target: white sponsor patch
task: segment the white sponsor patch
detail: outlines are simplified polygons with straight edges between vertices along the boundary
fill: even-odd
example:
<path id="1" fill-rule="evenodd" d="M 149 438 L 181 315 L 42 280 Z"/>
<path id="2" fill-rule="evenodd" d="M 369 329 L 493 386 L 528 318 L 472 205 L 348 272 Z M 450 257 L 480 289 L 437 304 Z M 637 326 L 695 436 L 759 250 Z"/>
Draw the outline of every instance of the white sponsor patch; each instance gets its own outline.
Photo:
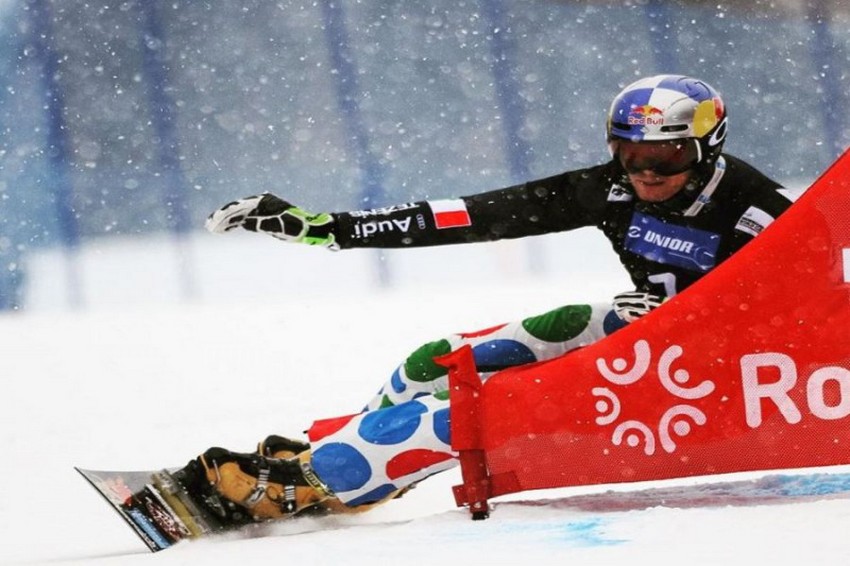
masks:
<path id="1" fill-rule="evenodd" d="M 850 248 L 843 248 L 843 258 L 844 280 L 845 282 L 850 283 Z"/>
<path id="2" fill-rule="evenodd" d="M 461 199 L 448 199 L 444 200 L 427 201 L 432 211 L 436 227 L 440 229 L 470 226 L 472 223 L 464 201 Z"/>
<path id="3" fill-rule="evenodd" d="M 757 236 L 769 225 L 774 221 L 774 217 L 761 209 L 751 206 L 747 210 L 737 223 L 734 229 L 744 232 L 753 236 Z"/>
<path id="4" fill-rule="evenodd" d="M 361 218 L 365 218 L 375 216 L 382 216 L 389 215 L 396 212 L 415 209 L 418 208 L 418 204 L 414 203 L 406 203 L 379 208 L 364 210 L 360 210 L 350 211 L 349 213 L 352 217 Z"/>
<path id="5" fill-rule="evenodd" d="M 622 186 L 616 183 L 611 186 L 607 199 L 608 202 L 627 202 L 633 200 L 633 195 L 629 190 Z"/>

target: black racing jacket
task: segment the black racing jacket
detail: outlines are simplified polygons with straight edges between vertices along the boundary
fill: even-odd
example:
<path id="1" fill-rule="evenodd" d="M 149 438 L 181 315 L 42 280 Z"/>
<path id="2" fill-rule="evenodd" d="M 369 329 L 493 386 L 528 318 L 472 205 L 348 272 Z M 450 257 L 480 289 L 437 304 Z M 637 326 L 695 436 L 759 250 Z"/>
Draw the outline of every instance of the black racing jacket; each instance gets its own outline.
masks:
<path id="1" fill-rule="evenodd" d="M 587 226 L 596 226 L 606 235 L 637 289 L 669 297 L 680 292 L 744 246 L 791 205 L 790 201 L 777 190 L 782 187 L 740 159 L 725 153 L 713 168 L 699 178 L 712 179 L 683 191 L 682 197 L 698 202 L 698 212 L 666 203 L 654 204 L 638 200 L 625 172 L 616 160 L 597 166 L 568 172 L 502 189 L 454 199 L 424 201 L 370 210 L 335 213 L 337 243 L 342 248 L 403 248 L 492 241 L 565 231 Z M 709 196 L 703 189 L 711 184 L 713 191 Z"/>

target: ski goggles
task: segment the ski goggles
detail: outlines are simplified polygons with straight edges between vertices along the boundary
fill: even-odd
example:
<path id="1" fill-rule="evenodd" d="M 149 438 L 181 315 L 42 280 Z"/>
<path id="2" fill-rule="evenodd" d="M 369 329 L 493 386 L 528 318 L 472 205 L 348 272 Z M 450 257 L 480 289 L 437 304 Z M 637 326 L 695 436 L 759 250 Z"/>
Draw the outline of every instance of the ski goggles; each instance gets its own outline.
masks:
<path id="1" fill-rule="evenodd" d="M 700 161 L 700 152 L 699 145 L 694 139 L 684 139 L 668 141 L 649 141 L 635 142 L 624 140 L 611 140 L 610 145 L 611 151 L 628 173 L 636 173 L 647 170 L 661 176 L 670 176 L 682 173 L 694 167 Z"/>

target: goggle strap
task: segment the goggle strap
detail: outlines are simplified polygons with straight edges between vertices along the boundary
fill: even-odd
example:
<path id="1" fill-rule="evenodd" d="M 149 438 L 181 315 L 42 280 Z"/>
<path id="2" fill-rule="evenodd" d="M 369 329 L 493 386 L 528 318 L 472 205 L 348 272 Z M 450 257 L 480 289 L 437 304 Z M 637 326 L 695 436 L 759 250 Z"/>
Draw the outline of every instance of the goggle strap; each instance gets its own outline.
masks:
<path id="1" fill-rule="evenodd" d="M 692 141 L 695 143 L 696 147 L 696 154 L 697 152 L 696 162 L 697 164 L 701 163 L 703 159 L 702 150 L 702 145 L 697 139 L 693 138 Z"/>
<path id="2" fill-rule="evenodd" d="M 692 217 L 697 215 L 708 202 L 710 202 L 712 196 L 724 175 L 726 170 L 726 163 L 723 156 L 719 156 L 715 163 L 715 171 L 711 178 L 689 208 L 684 211 L 683 215 L 687 217 Z"/>

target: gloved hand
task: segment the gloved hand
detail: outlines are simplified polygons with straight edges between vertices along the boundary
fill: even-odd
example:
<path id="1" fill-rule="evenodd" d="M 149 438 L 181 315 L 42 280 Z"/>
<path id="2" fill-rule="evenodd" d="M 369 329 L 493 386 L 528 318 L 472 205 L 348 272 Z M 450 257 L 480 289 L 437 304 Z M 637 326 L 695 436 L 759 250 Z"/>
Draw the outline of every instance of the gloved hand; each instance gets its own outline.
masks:
<path id="1" fill-rule="evenodd" d="M 623 320 L 630 323 L 647 314 L 662 304 L 667 298 L 646 292 L 636 291 L 631 291 L 618 294 L 614 297 L 613 302 L 614 311 Z"/>
<path id="2" fill-rule="evenodd" d="M 251 231 L 265 233 L 283 241 L 322 246 L 334 250 L 339 249 L 334 232 L 334 218 L 328 213 L 312 214 L 270 193 L 264 193 L 261 195 L 248 197 L 229 203 L 211 214 L 205 222 L 206 229 L 214 233 L 223 233 L 238 227 Z"/>

